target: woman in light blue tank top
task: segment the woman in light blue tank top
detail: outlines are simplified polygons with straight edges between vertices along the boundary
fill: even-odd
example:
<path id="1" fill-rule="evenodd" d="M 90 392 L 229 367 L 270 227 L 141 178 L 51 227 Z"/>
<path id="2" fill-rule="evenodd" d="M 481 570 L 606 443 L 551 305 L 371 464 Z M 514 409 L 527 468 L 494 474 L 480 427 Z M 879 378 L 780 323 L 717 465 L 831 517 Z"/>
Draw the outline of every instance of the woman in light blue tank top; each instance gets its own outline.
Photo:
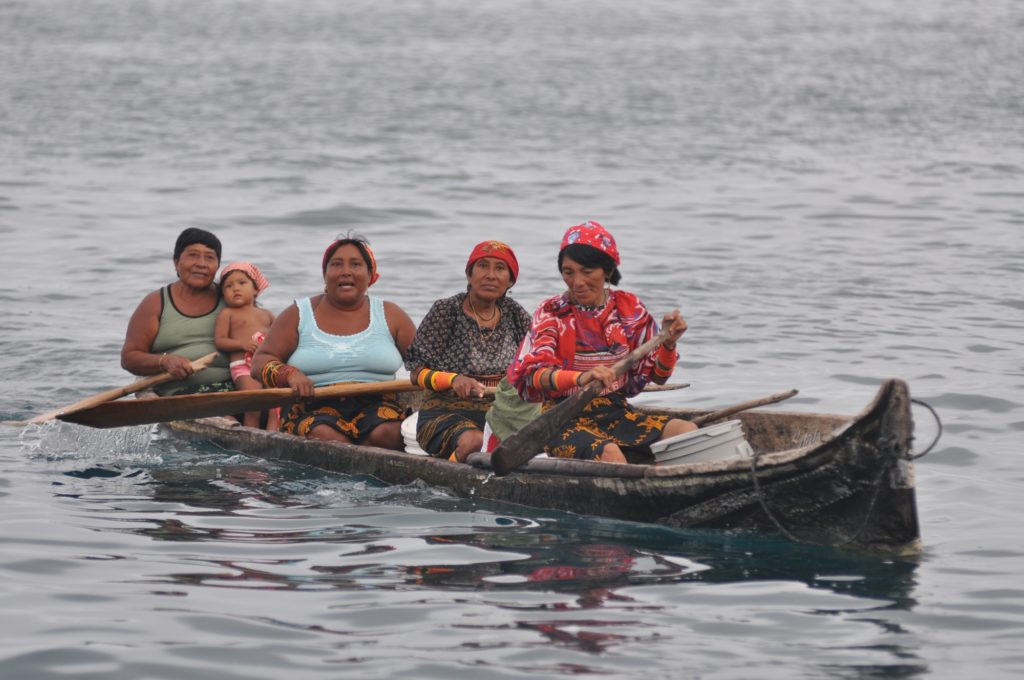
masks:
<path id="1" fill-rule="evenodd" d="M 403 414 L 393 391 L 330 399 L 311 400 L 315 388 L 340 383 L 370 383 L 394 380 L 415 333 L 415 327 L 409 316 L 395 304 L 366 294 L 367 290 L 378 278 L 376 262 L 367 242 L 357 237 L 336 239 L 325 251 L 322 262 L 325 290 L 323 294 L 297 300 L 278 317 L 253 359 L 252 375 L 269 387 L 290 387 L 300 399 L 282 421 L 281 430 L 298 436 L 364 444 L 402 450 L 403 444 L 400 427 Z"/>

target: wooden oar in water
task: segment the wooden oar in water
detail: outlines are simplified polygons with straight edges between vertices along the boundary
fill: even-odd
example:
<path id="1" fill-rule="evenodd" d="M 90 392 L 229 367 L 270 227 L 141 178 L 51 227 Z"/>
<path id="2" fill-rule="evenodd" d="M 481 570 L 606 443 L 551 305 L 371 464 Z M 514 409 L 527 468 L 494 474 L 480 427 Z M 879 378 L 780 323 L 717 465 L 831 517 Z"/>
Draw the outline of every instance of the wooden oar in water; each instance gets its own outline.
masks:
<path id="1" fill-rule="evenodd" d="M 725 407 L 691 419 L 699 427 L 722 419 L 740 412 L 782 401 L 798 394 L 798 390 L 792 389 L 787 391 Z M 524 464 L 537 455 L 547 441 L 561 430 L 555 427 L 546 439 L 534 440 L 528 454 L 523 453 L 518 449 L 513 450 L 518 458 L 512 458 L 511 454 L 506 453 L 498 463 L 495 458 L 504 442 L 491 454 L 491 465 L 497 475 L 504 475 Z M 533 425 L 548 413 L 545 413 L 510 437 L 505 441 L 511 441 Z M 536 436 L 544 436 L 550 428 L 546 428 Z M 570 418 L 560 419 L 560 424 L 564 425 Z M 522 445 L 528 448 L 531 444 L 527 441 Z M 517 461 L 515 465 L 508 467 L 509 463 Z M 547 412 L 554 411 L 557 406 Z"/>
<path id="2" fill-rule="evenodd" d="M 522 465 L 539 453 L 544 444 L 550 440 L 563 429 L 564 425 L 578 415 L 604 388 L 603 382 L 595 379 L 582 389 L 546 411 L 499 444 L 491 456 L 491 465 L 497 475 L 504 475 Z M 620 376 L 638 361 L 645 357 L 670 336 L 667 327 L 650 340 L 642 344 L 612 367 L 616 377 Z"/>
<path id="3" fill-rule="evenodd" d="M 27 424 L 41 424 L 52 420 L 63 414 L 67 414 L 112 401 L 173 380 L 174 376 L 167 372 L 163 372 L 141 379 L 124 386 L 104 391 L 71 404 L 28 419 Z M 190 363 L 195 372 L 201 371 L 208 367 L 218 356 L 218 352 L 213 352 Z"/>
<path id="4" fill-rule="evenodd" d="M 109 428 L 193 419 L 214 416 L 226 416 L 252 411 L 261 411 L 289 405 L 296 400 L 290 387 L 187 395 L 110 402 L 57 416 L 61 420 L 96 428 Z M 413 391 L 422 389 L 407 380 L 339 384 L 315 389 L 312 399 L 333 398 L 379 393 Z"/>

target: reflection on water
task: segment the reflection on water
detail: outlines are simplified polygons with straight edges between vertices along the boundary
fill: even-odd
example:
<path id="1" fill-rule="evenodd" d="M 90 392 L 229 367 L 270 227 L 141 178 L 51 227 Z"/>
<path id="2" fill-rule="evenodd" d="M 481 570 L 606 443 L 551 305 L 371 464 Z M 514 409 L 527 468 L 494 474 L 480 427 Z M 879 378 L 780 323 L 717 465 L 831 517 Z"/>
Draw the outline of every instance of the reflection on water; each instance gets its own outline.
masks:
<path id="1" fill-rule="evenodd" d="M 756 534 L 688 531 L 466 502 L 427 489 L 382 487 L 360 479 L 321 474 L 292 466 L 249 462 L 233 457 L 183 467 L 172 465 L 126 470 L 114 481 L 114 468 L 74 470 L 66 474 L 78 485 L 76 500 L 104 518 L 106 530 L 125 531 L 180 548 L 150 567 L 144 581 L 163 595 L 187 597 L 196 587 L 271 592 L 316 592 L 329 599 L 340 593 L 421 593 L 428 601 L 446 593 L 457 600 L 472 597 L 508 613 L 504 621 L 451 621 L 482 650 L 491 649 L 487 636 L 534 635 L 558 647 L 589 655 L 604 655 L 627 646 L 652 644 L 677 626 L 681 612 L 693 607 L 723 607 L 734 596 L 740 609 L 752 606 L 782 616 L 798 603 L 813 619 L 857 611 L 855 619 L 876 628 L 880 637 L 903 634 L 890 612 L 914 608 L 915 561 L 872 559 L 824 548 L 794 545 L 780 538 Z M 913 674 L 921 670 L 911 651 L 891 645 L 875 651 L 878 673 L 891 677 L 896 659 Z M 691 589 L 697 587 L 740 588 L 737 596 Z M 522 665 L 523 672 L 548 673 L 554 668 L 534 663 Z M 395 494 L 417 499 L 412 506 L 393 506 Z M 595 672 L 599 667 L 579 663 L 573 672 Z M 322 627 L 293 620 L 273 625 Z M 751 598 L 750 588 L 760 582 L 766 588 Z M 116 499 L 109 496 L 111 481 L 119 491 Z M 834 599 L 813 597 L 813 592 L 830 593 Z M 663 587 L 671 588 L 661 600 L 656 592 Z M 568 672 L 563 661 L 556 665 L 557 672 Z M 353 633 L 340 625 L 333 634 Z"/>
<path id="2" fill-rule="evenodd" d="M 574 595 L 580 609 L 597 608 L 620 587 L 656 583 L 691 582 L 719 583 L 787 580 L 858 597 L 887 600 L 895 607 L 912 609 L 915 560 L 880 560 L 838 550 L 794 544 L 780 537 L 756 533 L 680 530 L 461 500 L 422 486 L 386 487 L 371 479 L 331 475 L 300 467 L 214 453 L 201 445 L 192 455 L 163 450 L 160 464 L 147 467 L 92 466 L 67 470 L 62 481 L 54 482 L 54 494 L 80 502 L 82 510 L 103 517 L 105 524 L 159 541 L 202 543 L 194 558 L 222 569 L 214 572 L 167 574 L 168 579 L 200 585 L 296 588 L 404 588 L 412 586 L 451 589 L 552 591 Z M 271 557 L 240 560 L 223 556 L 249 544 Z M 416 502 L 416 507 L 394 506 L 397 496 Z M 289 552 L 287 559 L 273 559 L 274 551 Z"/>

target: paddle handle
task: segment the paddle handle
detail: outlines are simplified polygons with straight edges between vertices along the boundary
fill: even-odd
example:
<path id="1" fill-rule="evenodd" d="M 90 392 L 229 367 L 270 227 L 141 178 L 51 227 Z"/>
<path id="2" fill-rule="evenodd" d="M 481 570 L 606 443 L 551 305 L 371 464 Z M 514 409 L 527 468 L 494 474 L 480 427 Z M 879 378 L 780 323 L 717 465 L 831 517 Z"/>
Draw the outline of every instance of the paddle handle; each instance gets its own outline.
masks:
<path id="1" fill-rule="evenodd" d="M 314 389 L 313 399 L 319 399 L 335 397 L 344 397 L 362 394 L 378 394 L 384 392 L 405 392 L 422 390 L 420 386 L 412 383 L 408 380 L 394 380 L 392 381 L 385 381 L 361 383 L 342 383 Z M 291 398 L 292 393 L 291 388 L 277 388 Z"/>
<path id="2" fill-rule="evenodd" d="M 604 383 L 599 380 L 591 380 L 580 392 L 558 405 L 564 405 L 564 411 L 559 411 L 557 417 L 563 424 L 582 411 L 591 400 L 599 395 L 604 388 Z M 658 334 L 639 346 L 613 365 L 612 369 L 615 377 L 619 377 L 626 373 L 635 363 L 641 360 L 653 351 L 670 336 L 668 329 L 664 327 Z M 551 409 L 546 414 L 542 414 L 539 419 L 550 413 L 553 418 L 555 410 Z M 526 462 L 528 458 L 514 466 L 517 467 Z"/>
<path id="3" fill-rule="evenodd" d="M 622 376 L 636 363 L 644 358 L 671 336 L 667 327 L 662 329 L 649 340 L 639 346 L 613 365 L 612 369 L 616 378 Z M 578 410 L 582 410 L 591 399 L 599 394 L 604 389 L 602 381 L 595 380 L 586 385 L 582 392 L 588 395 L 580 401 Z"/>
<path id="4" fill-rule="evenodd" d="M 52 420 L 61 414 L 76 410 L 90 407 L 126 396 L 172 380 L 173 376 L 166 371 L 155 375 L 144 378 L 124 386 L 104 391 L 81 400 L 70 405 L 59 408 L 37 416 L 27 421 L 31 424 L 39 424 Z M 190 363 L 195 372 L 201 371 L 208 367 L 218 356 L 219 352 L 213 352 Z"/>
<path id="5" fill-rule="evenodd" d="M 688 383 L 667 383 L 663 385 L 653 384 L 655 383 L 649 383 L 644 388 L 644 393 L 668 391 L 672 391 L 687 388 L 691 385 Z"/>
<path id="6" fill-rule="evenodd" d="M 761 398 L 740 403 L 714 411 L 702 416 L 691 419 L 698 427 L 710 422 L 718 420 L 734 414 L 761 406 L 779 402 L 789 398 L 797 394 L 799 390 L 791 389 L 791 390 Z"/>
<path id="7" fill-rule="evenodd" d="M 668 327 L 664 327 L 655 336 L 632 351 L 624 358 L 615 364 L 613 368 L 616 378 L 622 375 L 631 367 L 636 363 L 644 358 L 664 342 L 672 336 Z"/>

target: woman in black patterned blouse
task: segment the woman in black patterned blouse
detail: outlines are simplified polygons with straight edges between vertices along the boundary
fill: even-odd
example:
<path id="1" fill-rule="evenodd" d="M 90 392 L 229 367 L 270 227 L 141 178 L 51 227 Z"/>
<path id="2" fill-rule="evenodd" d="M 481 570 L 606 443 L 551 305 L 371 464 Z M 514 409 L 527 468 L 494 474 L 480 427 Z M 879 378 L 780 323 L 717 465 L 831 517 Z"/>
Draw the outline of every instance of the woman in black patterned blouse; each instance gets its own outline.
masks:
<path id="1" fill-rule="evenodd" d="M 481 450 L 485 415 L 490 404 L 484 397 L 486 387 L 495 386 L 505 374 L 530 326 L 530 317 L 523 307 L 506 295 L 518 276 L 518 262 L 510 246 L 498 241 L 485 241 L 475 246 L 466 264 L 467 291 L 435 302 L 419 326 L 405 362 L 412 381 L 428 390 L 417 419 L 417 441 L 430 455 L 462 461 L 472 452 Z"/>

